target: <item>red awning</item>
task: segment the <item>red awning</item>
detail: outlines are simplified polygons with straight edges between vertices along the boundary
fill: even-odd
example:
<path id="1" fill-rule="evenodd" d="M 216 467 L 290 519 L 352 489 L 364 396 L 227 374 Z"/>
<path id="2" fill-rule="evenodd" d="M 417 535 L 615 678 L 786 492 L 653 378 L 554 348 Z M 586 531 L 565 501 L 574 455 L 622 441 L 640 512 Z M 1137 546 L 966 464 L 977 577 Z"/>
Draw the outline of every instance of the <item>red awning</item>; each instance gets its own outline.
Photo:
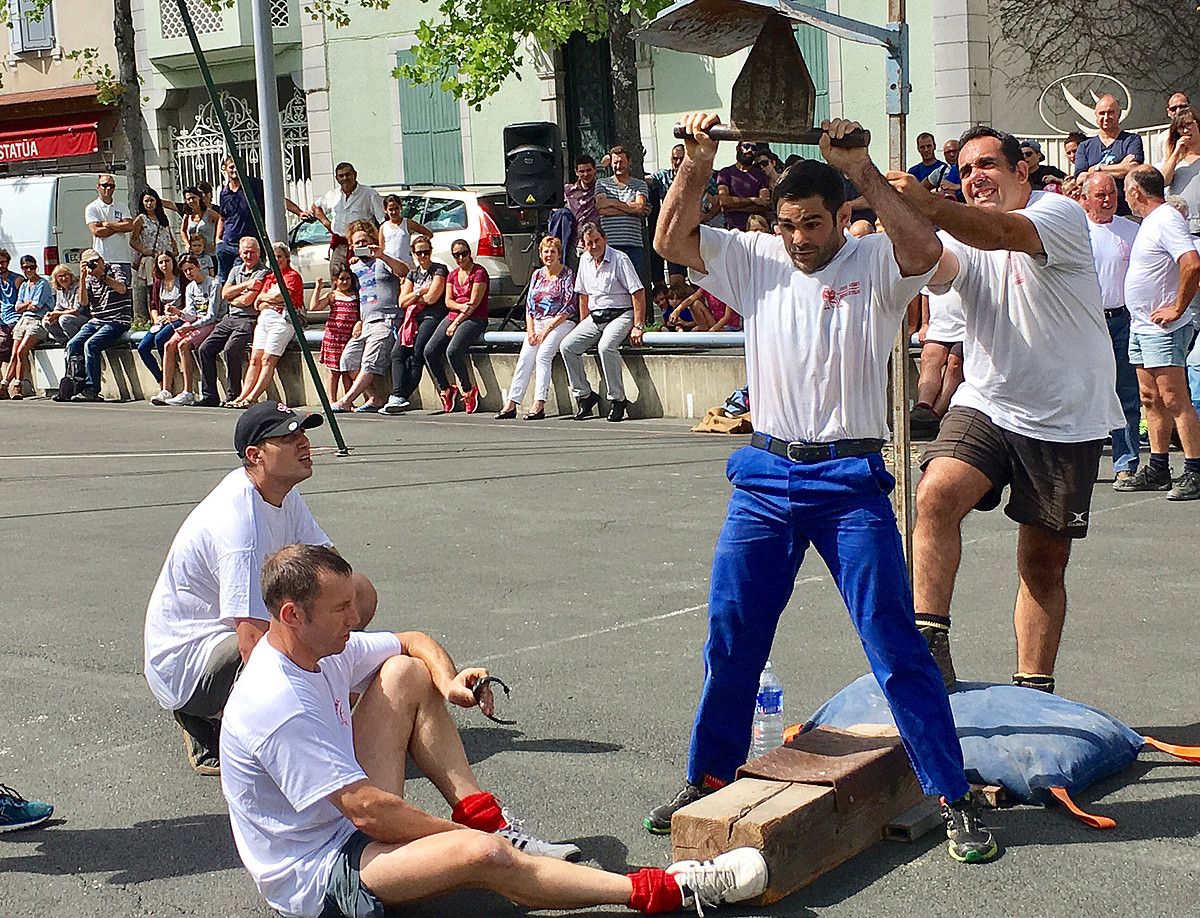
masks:
<path id="1" fill-rule="evenodd" d="M 0 163 L 17 162 L 94 154 L 99 151 L 97 121 L 64 120 L 44 119 L 18 128 L 14 125 L 4 125 L 5 130 L 0 130 Z"/>

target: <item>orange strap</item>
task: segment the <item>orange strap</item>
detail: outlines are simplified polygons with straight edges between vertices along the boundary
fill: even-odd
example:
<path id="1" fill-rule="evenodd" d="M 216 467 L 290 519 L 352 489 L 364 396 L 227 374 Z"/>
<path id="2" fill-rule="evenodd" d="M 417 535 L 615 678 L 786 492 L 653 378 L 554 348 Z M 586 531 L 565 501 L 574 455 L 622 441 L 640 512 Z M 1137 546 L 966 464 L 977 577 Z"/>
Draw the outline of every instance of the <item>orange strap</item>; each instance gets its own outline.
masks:
<path id="1" fill-rule="evenodd" d="M 1090 814 L 1079 808 L 1070 797 L 1064 787 L 1050 787 L 1050 792 L 1076 819 L 1088 826 L 1097 829 L 1111 829 L 1116 827 L 1116 821 L 1108 817 Z"/>
<path id="2" fill-rule="evenodd" d="M 1185 746 L 1166 743 L 1150 737 L 1145 737 L 1145 744 L 1158 750 L 1187 761 L 1200 763 L 1200 746 Z"/>
<path id="3" fill-rule="evenodd" d="M 783 738 L 785 743 L 789 742 L 805 731 L 808 723 L 792 724 L 784 730 Z"/>

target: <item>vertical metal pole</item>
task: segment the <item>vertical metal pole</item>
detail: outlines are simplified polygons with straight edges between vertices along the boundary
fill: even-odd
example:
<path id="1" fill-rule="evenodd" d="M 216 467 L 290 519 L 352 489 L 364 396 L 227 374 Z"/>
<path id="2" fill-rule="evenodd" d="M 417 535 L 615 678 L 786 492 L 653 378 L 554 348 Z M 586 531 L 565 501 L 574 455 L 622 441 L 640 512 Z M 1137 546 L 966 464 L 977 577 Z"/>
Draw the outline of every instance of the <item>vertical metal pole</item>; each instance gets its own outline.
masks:
<path id="1" fill-rule="evenodd" d="M 913 561 L 912 536 L 914 520 L 909 412 L 910 393 L 908 367 L 909 334 L 907 312 L 893 347 L 891 366 L 891 385 L 893 396 L 893 439 L 896 488 L 892 498 L 903 543 L 906 563 L 911 576 Z M 904 170 L 906 146 L 906 123 L 909 75 L 907 55 L 907 37 L 905 33 L 902 38 L 904 49 L 899 62 L 889 60 L 887 89 L 889 118 L 889 169 L 896 171 Z M 888 24 L 904 24 L 906 16 L 906 0 L 888 0 Z"/>
<path id="2" fill-rule="evenodd" d="M 240 174 L 246 175 L 246 160 L 236 145 L 234 136 L 221 104 L 213 77 L 200 44 L 187 4 L 187 0 L 173 0 L 183 23 L 215 115 L 231 155 Z M 319 397 L 325 417 L 337 446 L 339 456 L 349 456 L 349 450 L 342 435 L 315 361 L 305 338 L 305 329 L 296 310 L 304 305 L 293 301 L 286 285 L 280 283 L 279 288 L 312 382 Z M 269 235 L 263 207 L 251 185 L 243 184 L 256 234 L 264 237 Z M 272 247 L 268 245 L 264 253 L 273 273 L 281 277 L 281 269 Z"/>
<path id="3" fill-rule="evenodd" d="M 262 176 L 264 187 L 264 215 L 269 242 L 287 241 L 287 233 L 284 204 L 284 190 L 280 117 L 269 0 L 251 0 L 253 32 L 255 51 L 256 79 L 260 129 Z"/>

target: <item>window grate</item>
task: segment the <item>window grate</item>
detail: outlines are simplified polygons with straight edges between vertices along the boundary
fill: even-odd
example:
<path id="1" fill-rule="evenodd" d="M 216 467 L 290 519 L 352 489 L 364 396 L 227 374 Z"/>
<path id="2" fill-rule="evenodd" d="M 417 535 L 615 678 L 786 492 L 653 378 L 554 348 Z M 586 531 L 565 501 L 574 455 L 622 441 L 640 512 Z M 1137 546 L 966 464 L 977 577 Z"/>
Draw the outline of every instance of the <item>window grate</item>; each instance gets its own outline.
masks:
<path id="1" fill-rule="evenodd" d="M 198 35 L 211 34 L 221 31 L 223 24 L 222 12 L 215 10 L 204 0 L 187 0 L 187 8 Z M 183 19 L 180 14 L 176 0 L 160 0 L 163 39 L 173 39 L 186 37 L 187 33 Z"/>
<path id="2" fill-rule="evenodd" d="M 290 26 L 290 8 L 291 4 L 290 0 L 271 0 L 270 7 L 270 18 L 272 27 L 277 28 L 285 28 Z"/>

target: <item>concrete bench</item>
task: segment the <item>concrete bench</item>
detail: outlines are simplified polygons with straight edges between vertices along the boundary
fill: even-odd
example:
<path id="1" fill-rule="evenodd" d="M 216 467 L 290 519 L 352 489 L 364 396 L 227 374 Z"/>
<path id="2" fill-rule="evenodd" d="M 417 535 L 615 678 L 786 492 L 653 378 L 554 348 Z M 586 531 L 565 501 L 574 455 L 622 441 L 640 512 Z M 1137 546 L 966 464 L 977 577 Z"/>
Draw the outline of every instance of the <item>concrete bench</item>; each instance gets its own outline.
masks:
<path id="1" fill-rule="evenodd" d="M 692 350 L 681 346 L 666 351 L 656 340 L 656 347 L 622 348 L 627 395 L 631 401 L 630 416 L 637 418 L 657 417 L 700 418 L 709 407 L 722 404 L 729 394 L 745 385 L 745 368 L 740 333 L 729 333 L 731 347 L 714 350 Z M 497 412 L 506 400 L 519 349 L 521 333 L 489 331 L 469 352 L 474 374 L 481 393 L 481 411 Z M 101 396 L 114 400 L 148 400 L 160 388 L 134 350 L 145 332 L 133 331 L 103 354 Z M 296 342 L 291 343 L 280 361 L 268 397 L 296 406 L 321 403 Z M 40 346 L 33 355 L 35 389 L 56 391 L 65 368 L 65 353 L 60 345 Z M 563 362 L 555 359 L 547 408 L 549 414 L 573 413 L 574 408 Z M 438 395 L 427 372 L 411 401 L 419 408 L 433 410 L 439 407 Z M 604 392 L 598 357 L 592 353 L 587 360 L 588 377 L 595 391 Z M 315 356 L 319 349 L 322 329 L 309 327 L 304 336 Z M 682 336 L 664 332 L 654 337 L 684 344 Z M 914 373 L 920 348 L 910 348 L 910 373 Z M 329 371 L 318 364 L 323 386 Z M 225 380 L 224 366 L 218 366 L 218 380 Z M 383 378 L 384 393 L 390 390 L 390 378 Z M 532 401 L 532 393 L 526 393 L 526 406 Z"/>

